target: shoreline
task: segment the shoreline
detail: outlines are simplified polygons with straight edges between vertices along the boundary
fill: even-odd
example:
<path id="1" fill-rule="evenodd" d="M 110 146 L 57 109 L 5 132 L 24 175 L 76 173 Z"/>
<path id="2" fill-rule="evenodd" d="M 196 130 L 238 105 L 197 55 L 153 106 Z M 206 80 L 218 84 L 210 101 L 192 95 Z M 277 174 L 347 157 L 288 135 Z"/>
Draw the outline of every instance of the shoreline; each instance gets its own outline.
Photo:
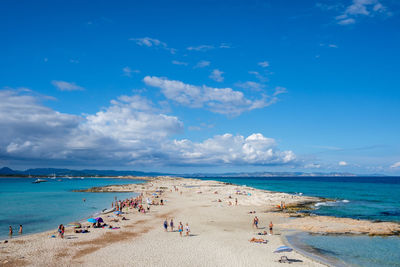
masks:
<path id="1" fill-rule="evenodd" d="M 71 228 L 66 228 L 71 239 L 62 240 L 58 238 L 52 239 L 48 237 L 54 230 L 23 236 L 1 245 L 0 263 L 11 266 L 20 260 L 26 261 L 27 255 L 36 259 L 37 246 L 41 243 L 45 243 L 50 249 L 44 253 L 66 262 L 70 261 L 73 266 L 82 264 L 92 266 L 99 265 L 99 259 L 105 260 L 103 255 L 99 251 L 106 254 L 117 249 L 134 255 L 135 259 L 144 260 L 141 254 L 126 250 L 127 244 L 144 253 L 141 246 L 155 246 L 152 241 L 167 242 L 172 241 L 179 245 L 183 242 L 178 236 L 164 236 L 160 226 L 165 217 L 172 218 L 186 218 L 194 228 L 195 235 L 187 239 L 186 247 L 180 247 L 184 251 L 189 248 L 193 249 L 197 246 L 192 240 L 202 245 L 203 250 L 211 254 L 216 252 L 208 248 L 220 244 L 221 240 L 230 241 L 221 243 L 231 249 L 217 247 L 227 253 L 230 257 L 221 256 L 218 266 L 230 262 L 232 257 L 237 257 L 235 253 L 243 254 L 243 250 L 254 258 L 248 262 L 241 262 L 245 265 L 261 266 L 259 259 L 267 260 L 271 266 L 279 265 L 276 261 L 282 255 L 272 254 L 272 250 L 280 245 L 284 245 L 288 226 L 293 225 L 293 221 L 304 218 L 292 218 L 286 213 L 272 211 L 273 207 L 278 203 L 283 200 L 289 205 L 307 201 L 315 203 L 322 199 L 305 196 L 296 196 L 284 193 L 262 190 L 250 187 L 224 183 L 218 181 L 184 178 L 158 177 L 144 183 L 119 186 L 115 185 L 103 187 L 108 193 L 110 188 L 123 192 L 143 193 L 145 197 L 151 197 L 157 190 L 164 190 L 162 196 L 166 202 L 166 206 L 152 206 L 149 214 L 140 214 L 130 210 L 126 215 L 128 221 L 122 221 L 117 224 L 120 230 L 92 229 L 89 234 L 71 234 Z M 269 236 L 257 235 L 249 225 L 254 215 L 260 216 L 263 225 L 267 224 L 269 220 L 273 220 L 275 228 L 279 229 L 275 235 Z M 298 258 L 303 265 L 312 266 L 327 265 L 314 259 L 310 259 L 297 250 L 288 254 L 293 258 Z M 247 242 L 252 236 L 269 239 L 269 244 L 254 244 Z M 167 259 L 156 258 L 163 261 L 167 267 L 176 264 L 175 259 L 162 253 Z M 216 259 L 207 255 L 202 255 L 204 263 Z M 239 198 L 239 206 L 231 205 L 235 198 Z M 102 244 L 90 250 L 87 244 Z M 21 247 L 27 242 L 31 244 L 27 250 Z M 3 254 L 4 246 L 13 248 Z M 248 210 L 257 210 L 257 214 L 248 214 Z M 29 261 L 18 265 L 36 265 Z M 181 194 L 173 191 L 174 187 L 179 187 Z M 71 243 L 66 250 L 63 241 Z M 13 253 L 12 250 L 17 251 L 21 249 L 23 253 Z M 84 250 L 85 259 L 79 256 Z M 110 261 L 111 266 L 116 266 L 114 261 Z M 118 258 L 120 265 L 125 263 Z M 183 260 L 192 261 L 185 256 Z M 242 257 L 237 259 L 239 261 L 243 261 Z M 175 251 L 168 251 L 174 255 Z M 257 231 L 267 228 L 266 226 Z"/>

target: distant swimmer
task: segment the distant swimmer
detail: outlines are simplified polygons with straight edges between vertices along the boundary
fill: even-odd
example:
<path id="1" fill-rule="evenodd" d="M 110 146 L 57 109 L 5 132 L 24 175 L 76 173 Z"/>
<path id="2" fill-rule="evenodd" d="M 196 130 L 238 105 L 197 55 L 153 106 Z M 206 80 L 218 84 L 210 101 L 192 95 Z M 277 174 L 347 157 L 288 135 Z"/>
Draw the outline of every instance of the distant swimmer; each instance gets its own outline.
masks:
<path id="1" fill-rule="evenodd" d="M 9 226 L 9 232 L 10 238 L 13 234 L 13 231 L 12 226 Z"/>

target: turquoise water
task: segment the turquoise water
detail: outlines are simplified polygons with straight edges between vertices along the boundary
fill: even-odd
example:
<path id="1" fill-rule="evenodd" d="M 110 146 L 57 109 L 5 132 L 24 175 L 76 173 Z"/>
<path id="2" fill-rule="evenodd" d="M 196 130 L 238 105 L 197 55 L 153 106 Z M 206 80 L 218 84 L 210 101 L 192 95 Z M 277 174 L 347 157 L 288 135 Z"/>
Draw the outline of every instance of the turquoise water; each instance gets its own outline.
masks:
<path id="1" fill-rule="evenodd" d="M 135 193 L 99 193 L 71 192 L 75 189 L 84 189 L 96 186 L 101 186 L 117 184 L 126 184 L 139 183 L 144 182 L 138 180 L 116 179 L 91 178 L 79 179 L 61 179 L 61 181 L 50 179 L 47 182 L 36 184 L 31 183 L 36 179 L 28 178 L 0 178 L 0 239 L 4 239 L 8 238 L 8 227 L 11 225 L 14 231 L 14 236 L 17 236 L 19 225 L 22 224 L 24 234 L 29 234 L 57 228 L 60 223 L 65 224 L 88 217 L 101 211 L 102 209 L 111 207 L 111 203 L 115 197 L 122 199 L 130 197 Z"/>
<path id="2" fill-rule="evenodd" d="M 203 178 L 209 180 L 215 180 L 274 191 L 285 192 L 293 194 L 303 193 L 305 195 L 329 198 L 335 200 L 330 202 L 317 204 L 312 212 L 316 214 L 350 218 L 400 222 L 400 177 L 267 177 L 235 177 L 233 178 Z M 337 266 L 400 266 L 400 237 L 337 236 L 315 235 L 300 233 L 287 239 L 295 247 L 315 256 L 321 256 L 332 265 Z"/>

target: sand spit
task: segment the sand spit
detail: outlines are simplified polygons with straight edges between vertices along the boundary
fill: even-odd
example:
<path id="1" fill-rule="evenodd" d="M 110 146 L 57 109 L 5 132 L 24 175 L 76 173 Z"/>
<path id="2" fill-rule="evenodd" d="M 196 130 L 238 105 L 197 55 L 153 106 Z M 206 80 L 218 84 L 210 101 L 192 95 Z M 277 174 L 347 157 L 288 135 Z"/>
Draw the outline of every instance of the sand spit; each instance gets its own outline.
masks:
<path id="1" fill-rule="evenodd" d="M 134 209 L 130 209 L 124 215 L 128 220 L 111 221 L 115 215 L 102 215 L 105 222 L 119 229 L 89 228 L 90 233 L 75 233 L 72 227 L 66 228 L 65 239 L 50 237 L 56 235 L 56 230 L 9 240 L 9 243 L 0 243 L 0 266 L 282 266 L 278 261 L 282 254 L 273 253 L 277 247 L 284 245 L 281 236 L 283 229 L 298 229 L 312 232 L 316 229 L 326 232 L 339 228 L 346 232 L 353 231 L 361 225 L 360 233 L 367 233 L 367 222 L 357 225 L 350 219 L 343 219 L 338 224 L 337 218 L 319 217 L 290 218 L 290 213 L 272 212 L 282 201 L 287 205 L 295 205 L 308 202 L 318 202 L 322 199 L 260 190 L 252 188 L 213 181 L 205 181 L 193 179 L 159 177 L 140 184 L 107 187 L 95 190 L 143 193 L 144 198 L 159 204 L 162 198 L 165 205 L 150 205 L 150 212 L 143 214 Z M 300 266 L 321 266 L 321 264 L 294 251 L 283 254 L 294 260 L 291 265 Z M 180 220 L 185 226 L 188 222 L 190 226 L 190 236 L 182 238 L 176 230 Z M 166 218 L 175 222 L 175 232 L 164 231 L 162 224 Z M 371 229 L 381 228 L 396 231 L 395 225 L 371 224 Z M 271 220 L 274 224 L 274 235 L 257 235 L 261 232 L 266 231 Z M 268 240 L 266 244 L 252 243 L 248 241 L 253 237 Z M 259 218 L 259 230 L 251 225 L 255 215 Z M 110 203 L 105 203 L 104 207 L 109 207 Z M 308 225 L 316 228 L 306 229 Z M 234 203 L 237 198 L 238 204 Z"/>

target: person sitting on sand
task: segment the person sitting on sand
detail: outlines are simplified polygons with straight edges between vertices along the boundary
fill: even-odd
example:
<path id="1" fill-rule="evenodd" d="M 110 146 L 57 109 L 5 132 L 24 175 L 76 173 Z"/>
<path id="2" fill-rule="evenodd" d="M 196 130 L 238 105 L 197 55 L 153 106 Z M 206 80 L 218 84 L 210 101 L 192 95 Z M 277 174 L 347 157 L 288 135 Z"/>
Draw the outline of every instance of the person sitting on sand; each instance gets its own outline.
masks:
<path id="1" fill-rule="evenodd" d="M 259 220 L 257 216 L 255 216 L 253 220 L 253 228 L 255 226 L 258 230 L 258 226 Z"/>

